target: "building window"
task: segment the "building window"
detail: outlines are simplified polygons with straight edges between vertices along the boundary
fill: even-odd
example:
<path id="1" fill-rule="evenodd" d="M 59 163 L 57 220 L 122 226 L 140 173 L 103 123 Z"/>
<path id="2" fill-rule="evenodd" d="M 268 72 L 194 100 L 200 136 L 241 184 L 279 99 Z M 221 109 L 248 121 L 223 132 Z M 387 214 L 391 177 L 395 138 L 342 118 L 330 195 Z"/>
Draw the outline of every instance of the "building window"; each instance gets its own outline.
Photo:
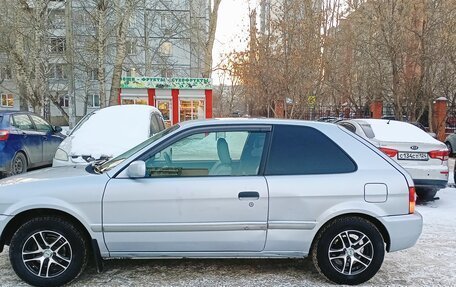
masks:
<path id="1" fill-rule="evenodd" d="M 98 69 L 96 68 L 92 69 L 90 69 L 88 73 L 89 75 L 89 80 L 95 81 L 98 80 Z"/>
<path id="2" fill-rule="evenodd" d="M 93 94 L 95 95 L 89 95 L 88 98 L 88 107 L 97 108 L 101 107 L 100 106 L 100 99 L 99 95 Z"/>
<path id="3" fill-rule="evenodd" d="M 160 45 L 159 52 L 162 57 L 170 57 L 172 54 L 173 46 L 171 42 L 164 42 Z"/>
<path id="4" fill-rule="evenodd" d="M 55 29 L 61 29 L 65 27 L 65 14 L 60 12 L 54 12 L 56 13 L 52 15 L 50 21 L 51 26 Z"/>
<path id="5" fill-rule="evenodd" d="M 136 53 L 136 42 L 134 41 L 126 41 L 126 51 L 128 55 L 135 55 Z"/>
<path id="6" fill-rule="evenodd" d="M 0 80 L 7 80 L 12 79 L 12 72 L 10 67 L 8 66 L 4 66 L 2 67 L 1 67 L 0 71 L 0 75 L 1 79 Z"/>
<path id="7" fill-rule="evenodd" d="M 136 77 L 136 70 L 135 68 L 132 68 L 128 69 L 125 73 L 126 77 Z"/>
<path id="8" fill-rule="evenodd" d="M 4 107 L 10 108 L 14 107 L 14 96 L 11 94 L 1 94 L 1 106 Z"/>
<path id="9" fill-rule="evenodd" d="M 50 48 L 52 53 L 64 53 L 66 50 L 66 39 L 63 37 L 54 37 L 56 38 L 51 38 L 50 43 Z"/>
<path id="10" fill-rule="evenodd" d="M 146 98 L 122 98 L 121 103 L 123 105 L 130 105 L 134 104 L 139 105 L 148 105 L 148 99 Z"/>
<path id="11" fill-rule="evenodd" d="M 51 64 L 50 69 L 50 78 L 53 79 L 67 79 L 66 64 Z"/>
<path id="12" fill-rule="evenodd" d="M 170 24 L 171 15 L 169 14 L 162 14 L 160 18 L 160 27 L 164 29 L 169 28 Z"/>
<path id="13" fill-rule="evenodd" d="M 67 95 L 60 96 L 60 100 L 59 98 L 60 102 L 59 105 L 62 107 L 68 107 L 69 105 L 69 99 L 68 95 Z"/>
<path id="14" fill-rule="evenodd" d="M 204 100 L 181 100 L 180 103 L 180 121 L 192 120 L 197 119 L 204 119 L 205 117 L 205 104 Z"/>

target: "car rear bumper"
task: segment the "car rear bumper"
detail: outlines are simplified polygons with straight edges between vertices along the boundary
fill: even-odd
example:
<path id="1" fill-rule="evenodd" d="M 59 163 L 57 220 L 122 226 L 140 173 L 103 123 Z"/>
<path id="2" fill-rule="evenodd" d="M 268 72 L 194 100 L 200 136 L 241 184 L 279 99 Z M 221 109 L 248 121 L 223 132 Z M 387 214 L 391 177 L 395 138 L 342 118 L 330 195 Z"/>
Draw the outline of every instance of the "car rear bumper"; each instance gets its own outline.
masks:
<path id="1" fill-rule="evenodd" d="M 8 171 L 11 164 L 12 159 L 14 156 L 15 152 L 11 151 L 7 149 L 3 148 L 0 147 L 0 172 L 4 172 Z"/>
<path id="2" fill-rule="evenodd" d="M 448 180 L 449 170 L 447 165 L 435 165 L 433 166 L 403 166 L 406 170 L 412 177 L 416 186 L 431 187 L 442 188 L 447 186 Z"/>
<path id="3" fill-rule="evenodd" d="M 397 216 L 386 216 L 380 218 L 382 222 L 386 228 L 390 237 L 390 247 L 388 251 L 391 252 L 397 251 L 409 248 L 415 245 L 422 231 L 423 221 L 421 214 L 417 212 L 413 214 Z"/>

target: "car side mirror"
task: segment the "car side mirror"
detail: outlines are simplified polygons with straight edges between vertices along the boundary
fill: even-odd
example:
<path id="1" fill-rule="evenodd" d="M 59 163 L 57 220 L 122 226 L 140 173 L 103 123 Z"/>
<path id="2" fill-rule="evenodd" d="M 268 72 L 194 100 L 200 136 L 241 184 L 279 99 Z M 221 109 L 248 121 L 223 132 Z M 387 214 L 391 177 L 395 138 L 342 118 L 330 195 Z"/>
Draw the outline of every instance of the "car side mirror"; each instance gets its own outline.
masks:
<path id="1" fill-rule="evenodd" d="M 134 161 L 129 165 L 127 169 L 127 173 L 128 177 L 133 178 L 144 178 L 146 174 L 146 165 L 144 161 Z"/>
<path id="2" fill-rule="evenodd" d="M 61 133 L 63 129 L 59 126 L 54 126 L 54 132 L 59 133 L 60 131 Z"/>

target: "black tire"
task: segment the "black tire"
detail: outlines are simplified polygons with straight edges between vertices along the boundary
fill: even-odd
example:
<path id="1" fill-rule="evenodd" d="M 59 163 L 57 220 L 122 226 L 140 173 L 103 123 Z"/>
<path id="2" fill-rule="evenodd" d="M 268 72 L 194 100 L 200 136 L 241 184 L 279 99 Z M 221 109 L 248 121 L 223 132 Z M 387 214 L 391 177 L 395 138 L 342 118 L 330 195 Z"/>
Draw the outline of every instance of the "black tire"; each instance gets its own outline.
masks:
<path id="1" fill-rule="evenodd" d="M 54 217 L 39 217 L 28 221 L 19 228 L 12 237 L 9 251 L 10 261 L 15 272 L 22 280 L 33 286 L 60 286 L 68 283 L 77 278 L 82 272 L 87 265 L 88 257 L 88 244 L 81 231 L 70 223 L 60 218 Z M 43 262 L 34 259 L 39 258 L 44 258 Z"/>
<path id="2" fill-rule="evenodd" d="M 454 152 L 450 142 L 446 141 L 445 144 L 446 145 L 448 150 L 449 150 L 449 156 L 451 157 L 453 155 L 453 151 Z"/>
<path id="3" fill-rule="evenodd" d="M 317 270 L 330 281 L 338 284 L 355 285 L 363 283 L 369 280 L 377 273 L 381 266 L 384 258 L 385 250 L 385 244 L 382 235 L 374 224 L 367 220 L 359 217 L 343 217 L 334 220 L 322 228 L 316 238 L 312 247 L 312 259 Z M 352 258 L 363 261 L 362 264 Z M 364 254 L 365 258 L 362 258 L 360 254 Z M 332 252 L 332 261 L 329 257 Z M 351 266 L 349 262 L 353 262 Z M 349 241 L 351 239 L 356 241 Z M 369 262 L 367 258 L 371 259 Z"/>
<path id="4" fill-rule="evenodd" d="M 10 172 L 10 175 L 14 175 L 21 174 L 27 172 L 27 167 L 28 169 L 27 163 L 27 159 L 25 155 L 21 152 L 18 152 L 14 157 L 11 162 Z"/>
<path id="5" fill-rule="evenodd" d="M 438 190 L 437 188 L 432 188 L 418 187 L 420 188 L 416 188 L 416 194 L 419 200 L 426 201 L 430 201 L 434 199 L 436 194 Z"/>

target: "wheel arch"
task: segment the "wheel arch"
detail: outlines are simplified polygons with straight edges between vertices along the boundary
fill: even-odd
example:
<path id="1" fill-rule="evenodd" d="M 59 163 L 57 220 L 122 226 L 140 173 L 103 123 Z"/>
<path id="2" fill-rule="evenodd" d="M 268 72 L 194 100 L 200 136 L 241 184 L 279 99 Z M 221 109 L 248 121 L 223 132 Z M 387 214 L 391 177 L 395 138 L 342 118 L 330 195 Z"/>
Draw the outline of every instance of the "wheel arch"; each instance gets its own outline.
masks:
<path id="1" fill-rule="evenodd" d="M 82 232 L 83 236 L 90 242 L 92 240 L 92 236 L 82 222 L 72 215 L 66 212 L 60 210 L 47 208 L 41 208 L 37 209 L 32 209 L 24 211 L 16 215 L 8 222 L 3 231 L 0 237 L 0 250 L 3 250 L 3 245 L 9 245 L 12 237 L 19 227 L 24 223 L 29 220 L 33 218 L 47 216 L 54 216 L 59 217 L 71 223 Z"/>
<path id="2" fill-rule="evenodd" d="M 391 244 L 391 239 L 389 234 L 386 228 L 381 221 L 374 217 L 367 214 L 359 213 L 344 213 L 346 214 L 341 214 L 329 219 L 325 223 L 321 225 L 317 232 L 316 232 L 314 237 L 310 246 L 309 253 L 307 254 L 311 254 L 319 234 L 325 227 L 335 220 L 346 217 L 359 217 L 369 221 L 370 222 L 375 225 L 381 234 L 386 245 L 386 250 L 389 252 Z"/>

